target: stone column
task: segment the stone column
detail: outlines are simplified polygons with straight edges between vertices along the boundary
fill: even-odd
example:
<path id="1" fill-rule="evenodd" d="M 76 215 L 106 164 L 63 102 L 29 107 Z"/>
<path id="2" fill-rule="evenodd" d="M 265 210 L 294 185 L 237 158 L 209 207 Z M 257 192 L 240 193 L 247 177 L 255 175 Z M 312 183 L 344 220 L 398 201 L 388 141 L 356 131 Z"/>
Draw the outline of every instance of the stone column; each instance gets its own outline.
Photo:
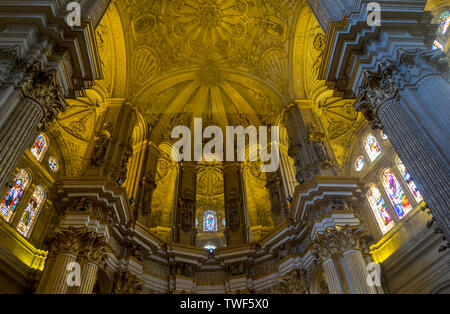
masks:
<path id="1" fill-rule="evenodd" d="M 450 213 L 447 199 L 449 194 L 450 170 L 448 159 L 450 152 L 448 145 L 450 138 L 448 130 L 448 123 L 450 116 L 449 110 L 443 107 L 450 97 L 450 86 L 447 81 L 443 79 L 444 71 L 448 71 L 448 64 L 442 60 L 444 56 L 434 51 L 430 52 L 418 51 L 403 51 L 398 62 L 387 62 L 382 65 L 377 73 L 368 73 L 362 85 L 359 98 L 355 105 L 358 110 L 362 111 L 372 125 L 383 129 L 420 190 L 439 226 L 438 232 L 443 232 L 450 240 Z"/>
<path id="2" fill-rule="evenodd" d="M 248 227 L 247 218 L 245 214 L 244 183 L 242 172 L 242 165 L 238 162 L 224 162 L 223 165 L 224 187 L 225 208 L 226 222 L 226 229 L 225 233 L 228 246 L 244 244 L 248 242 Z"/>
<path id="3" fill-rule="evenodd" d="M 116 182 L 118 186 L 122 186 L 126 179 L 127 175 L 128 162 L 133 153 L 132 142 L 132 134 L 137 118 L 136 110 L 134 106 L 121 100 L 116 100 L 110 102 L 96 125 L 96 133 L 91 142 L 85 160 L 85 176 L 105 177 Z"/>
<path id="4" fill-rule="evenodd" d="M 324 262 L 322 264 L 325 274 L 329 291 L 332 294 L 343 294 L 345 293 L 343 288 L 342 285 L 339 274 L 336 267 L 334 260 L 330 258 Z"/>
<path id="5" fill-rule="evenodd" d="M 318 0 L 309 0 L 310 7 L 327 33 L 327 42 L 318 78 L 327 80 L 328 86 L 332 86 L 337 94 L 351 98 L 358 98 L 354 108 L 362 111 L 373 127 L 384 129 L 395 149 L 414 179 L 438 224 L 438 232 L 443 232 L 446 238 L 450 240 L 450 228 L 448 202 L 450 171 L 448 156 L 450 151 L 448 124 L 450 114 L 446 105 L 450 97 L 449 72 L 445 56 L 441 50 L 430 51 L 435 36 L 436 28 L 430 24 L 432 17 L 430 12 L 424 11 L 427 1 L 419 0 L 414 2 L 400 1 L 378 2 L 381 6 L 381 24 L 375 26 L 368 23 L 369 11 L 365 2 L 338 0 L 334 1 Z"/>
<path id="6" fill-rule="evenodd" d="M 0 110 L 1 115 L 0 122 L 0 186 L 3 186 L 17 163 L 24 153 L 26 149 L 32 145 L 32 143 L 38 132 L 44 130 L 47 124 L 54 120 L 58 112 L 65 110 L 66 104 L 59 90 L 57 79 L 56 71 L 52 71 L 44 72 L 41 67 L 41 63 L 36 61 L 31 66 L 24 68 L 17 68 L 14 53 L 5 54 L 5 52 L 0 52 L 0 61 L 6 63 L 10 62 L 10 66 L 6 65 L 6 71 L 12 71 L 5 77 L 3 77 L 4 72 L 0 73 L 0 88 L 2 95 Z M 13 81 L 19 79 L 21 88 L 6 87 L 6 82 Z"/>
<path id="7" fill-rule="evenodd" d="M 271 208 L 273 220 L 276 226 L 281 223 L 288 218 L 289 214 L 288 210 L 288 206 L 283 196 L 283 192 L 281 186 L 278 174 L 278 172 L 269 174 L 268 175 L 266 187 L 269 191 L 271 204 Z"/>
<path id="8" fill-rule="evenodd" d="M 366 269 L 366 265 L 361 251 L 357 250 L 350 250 L 343 253 L 344 260 L 347 267 L 349 277 L 354 293 L 359 294 L 377 294 L 376 288 L 368 286 L 367 281 L 368 273 Z"/>
<path id="9" fill-rule="evenodd" d="M 86 232 L 82 237 L 81 251 L 78 258 L 82 260 L 81 265 L 81 285 L 75 289 L 74 294 L 91 294 L 93 290 L 96 281 L 98 268 L 102 261 L 105 253 L 105 249 L 106 243 L 104 238 L 99 236 L 94 232 Z"/>
<path id="10" fill-rule="evenodd" d="M 68 278 L 72 269 L 66 270 L 69 264 L 77 261 L 77 255 L 80 250 L 80 231 L 73 229 L 61 230 L 56 231 L 51 239 L 50 258 L 54 259 L 53 263 L 46 264 L 37 293 L 54 294 L 65 294 L 69 292 Z"/>
<path id="11" fill-rule="evenodd" d="M 196 202 L 196 188 L 197 166 L 195 162 L 181 162 L 178 177 L 177 209 L 174 216 L 173 237 L 174 242 L 195 246 L 196 233 L 195 224 Z"/>
<path id="12" fill-rule="evenodd" d="M 288 106 L 283 115 L 284 122 L 288 134 L 290 145 L 289 150 L 289 154 L 294 160 L 294 165 L 297 171 L 296 178 L 298 182 L 302 184 L 306 181 L 311 181 L 314 176 L 321 175 L 331 176 L 336 175 L 333 165 L 333 158 L 329 149 L 327 146 L 324 134 L 318 130 L 307 127 L 303 119 L 300 108 L 295 103 Z"/>

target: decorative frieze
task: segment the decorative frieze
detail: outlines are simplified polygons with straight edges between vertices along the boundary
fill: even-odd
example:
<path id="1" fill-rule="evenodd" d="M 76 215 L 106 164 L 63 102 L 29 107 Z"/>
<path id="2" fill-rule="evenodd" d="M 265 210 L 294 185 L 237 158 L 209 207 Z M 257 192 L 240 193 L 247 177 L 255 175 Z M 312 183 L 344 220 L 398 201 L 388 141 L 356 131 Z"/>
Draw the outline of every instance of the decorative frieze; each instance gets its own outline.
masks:
<path id="1" fill-rule="evenodd" d="M 301 268 L 295 268 L 283 276 L 279 279 L 281 291 L 286 294 L 308 294 L 307 274 L 305 269 Z"/>

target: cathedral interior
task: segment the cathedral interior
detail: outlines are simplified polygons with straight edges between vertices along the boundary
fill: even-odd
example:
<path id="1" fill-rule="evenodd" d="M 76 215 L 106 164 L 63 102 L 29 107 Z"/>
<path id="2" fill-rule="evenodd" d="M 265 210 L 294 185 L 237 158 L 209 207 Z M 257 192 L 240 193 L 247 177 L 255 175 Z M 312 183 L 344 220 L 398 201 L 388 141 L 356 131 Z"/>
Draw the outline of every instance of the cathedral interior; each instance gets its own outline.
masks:
<path id="1" fill-rule="evenodd" d="M 379 0 L 380 10 L 371 11 L 367 0 L 83 0 L 73 1 L 0 0 L 0 293 L 9 294 L 260 294 L 450 294 L 449 144 L 450 98 L 449 72 L 450 0 Z M 226 126 L 278 127 L 280 137 L 265 148 L 278 147 L 279 167 L 275 172 L 260 171 L 264 161 L 250 159 L 174 161 L 172 130 L 179 125 L 194 130 L 194 118 L 202 118 L 204 128 L 216 125 L 225 132 Z M 263 145 L 247 142 L 242 153 L 248 156 Z"/>

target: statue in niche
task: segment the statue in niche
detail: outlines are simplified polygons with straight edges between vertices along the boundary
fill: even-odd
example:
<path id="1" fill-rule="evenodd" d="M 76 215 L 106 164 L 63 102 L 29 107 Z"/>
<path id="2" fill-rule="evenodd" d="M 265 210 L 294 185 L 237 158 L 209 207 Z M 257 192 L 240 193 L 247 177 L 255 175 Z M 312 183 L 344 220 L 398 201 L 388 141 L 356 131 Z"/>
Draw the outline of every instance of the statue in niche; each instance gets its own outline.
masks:
<path id="1" fill-rule="evenodd" d="M 125 181 L 127 177 L 127 166 L 130 158 L 132 157 L 133 151 L 131 140 L 129 140 L 126 145 L 122 145 L 122 147 L 125 147 L 120 168 L 120 173 L 117 179 L 117 182 L 120 187 Z"/>
<path id="2" fill-rule="evenodd" d="M 157 186 L 155 182 L 155 178 L 153 173 L 150 169 L 142 180 L 143 186 L 142 207 L 142 212 L 143 216 L 147 216 L 151 212 L 152 200 L 153 193 Z"/>
<path id="3" fill-rule="evenodd" d="M 113 126 L 111 121 L 106 121 L 102 126 L 98 133 L 95 137 L 95 145 L 91 160 L 93 165 L 100 166 L 104 165 L 104 161 L 106 154 L 107 150 L 112 139 L 112 135 L 111 134 Z"/>
<path id="4" fill-rule="evenodd" d="M 239 220 L 241 219 L 240 214 L 240 200 L 237 194 L 236 190 L 232 190 L 232 191 L 226 205 L 228 213 L 229 218 L 227 222 L 228 225 L 231 230 L 235 232 L 239 229 L 241 221 Z"/>
<path id="5" fill-rule="evenodd" d="M 324 140 L 325 139 L 325 135 L 321 132 L 319 130 L 317 126 L 313 123 L 310 126 L 309 141 L 312 145 L 318 159 L 324 166 L 331 166 L 332 164 L 332 160 L 329 153 Z"/>
<path id="6" fill-rule="evenodd" d="M 184 193 L 182 198 L 180 198 L 179 202 L 179 206 L 181 214 L 181 225 L 182 229 L 186 232 L 190 232 L 192 229 L 194 224 L 193 222 L 194 216 L 193 218 L 194 206 L 195 206 L 192 192 L 188 189 L 186 189 Z"/>

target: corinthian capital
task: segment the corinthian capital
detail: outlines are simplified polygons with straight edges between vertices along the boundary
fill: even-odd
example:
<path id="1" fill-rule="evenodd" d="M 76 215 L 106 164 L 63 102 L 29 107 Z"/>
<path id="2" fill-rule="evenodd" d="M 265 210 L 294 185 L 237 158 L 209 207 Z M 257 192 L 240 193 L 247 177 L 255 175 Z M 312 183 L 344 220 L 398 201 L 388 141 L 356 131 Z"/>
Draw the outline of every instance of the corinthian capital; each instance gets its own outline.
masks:
<path id="1" fill-rule="evenodd" d="M 356 227 L 348 226 L 329 228 L 324 233 L 318 234 L 314 242 L 314 256 L 323 262 L 331 258 L 337 254 L 340 254 L 352 250 L 358 250 L 364 253 L 368 252 L 369 245 L 371 242 L 371 237 L 363 226 Z"/>
<path id="2" fill-rule="evenodd" d="M 100 265 L 106 253 L 106 242 L 105 238 L 100 236 L 96 232 L 88 231 L 80 235 L 80 239 L 81 247 L 80 254 L 86 257 L 88 260 L 90 262 L 97 265 Z"/>
<path id="3" fill-rule="evenodd" d="M 372 125 L 373 128 L 381 128 L 382 126 L 378 116 L 378 112 L 381 106 L 389 101 L 398 99 L 399 91 L 406 86 L 413 86 L 426 77 L 434 75 L 439 75 L 448 80 L 449 76 L 449 68 L 446 59 L 445 53 L 438 49 L 431 51 L 399 49 L 397 61 L 387 60 L 380 63 L 376 72 L 368 71 L 364 72 L 364 79 L 362 85 L 360 86 L 358 96 L 354 106 L 356 110 L 362 112 Z"/>
<path id="4" fill-rule="evenodd" d="M 67 104 L 62 94 L 57 82 L 57 77 L 56 70 L 42 71 L 40 62 L 36 61 L 30 67 L 27 71 L 25 81 L 22 87 L 22 90 L 25 96 L 34 100 L 40 105 L 44 113 L 44 117 L 39 126 L 40 129 L 45 129 L 46 124 L 52 122 L 60 111 L 65 111 Z"/>
<path id="5" fill-rule="evenodd" d="M 84 231 L 78 230 L 71 227 L 67 230 L 56 230 L 49 239 L 48 242 L 50 245 L 50 256 L 54 256 L 66 253 L 74 255 L 78 255 L 78 254 L 82 248 L 81 238 Z"/>

